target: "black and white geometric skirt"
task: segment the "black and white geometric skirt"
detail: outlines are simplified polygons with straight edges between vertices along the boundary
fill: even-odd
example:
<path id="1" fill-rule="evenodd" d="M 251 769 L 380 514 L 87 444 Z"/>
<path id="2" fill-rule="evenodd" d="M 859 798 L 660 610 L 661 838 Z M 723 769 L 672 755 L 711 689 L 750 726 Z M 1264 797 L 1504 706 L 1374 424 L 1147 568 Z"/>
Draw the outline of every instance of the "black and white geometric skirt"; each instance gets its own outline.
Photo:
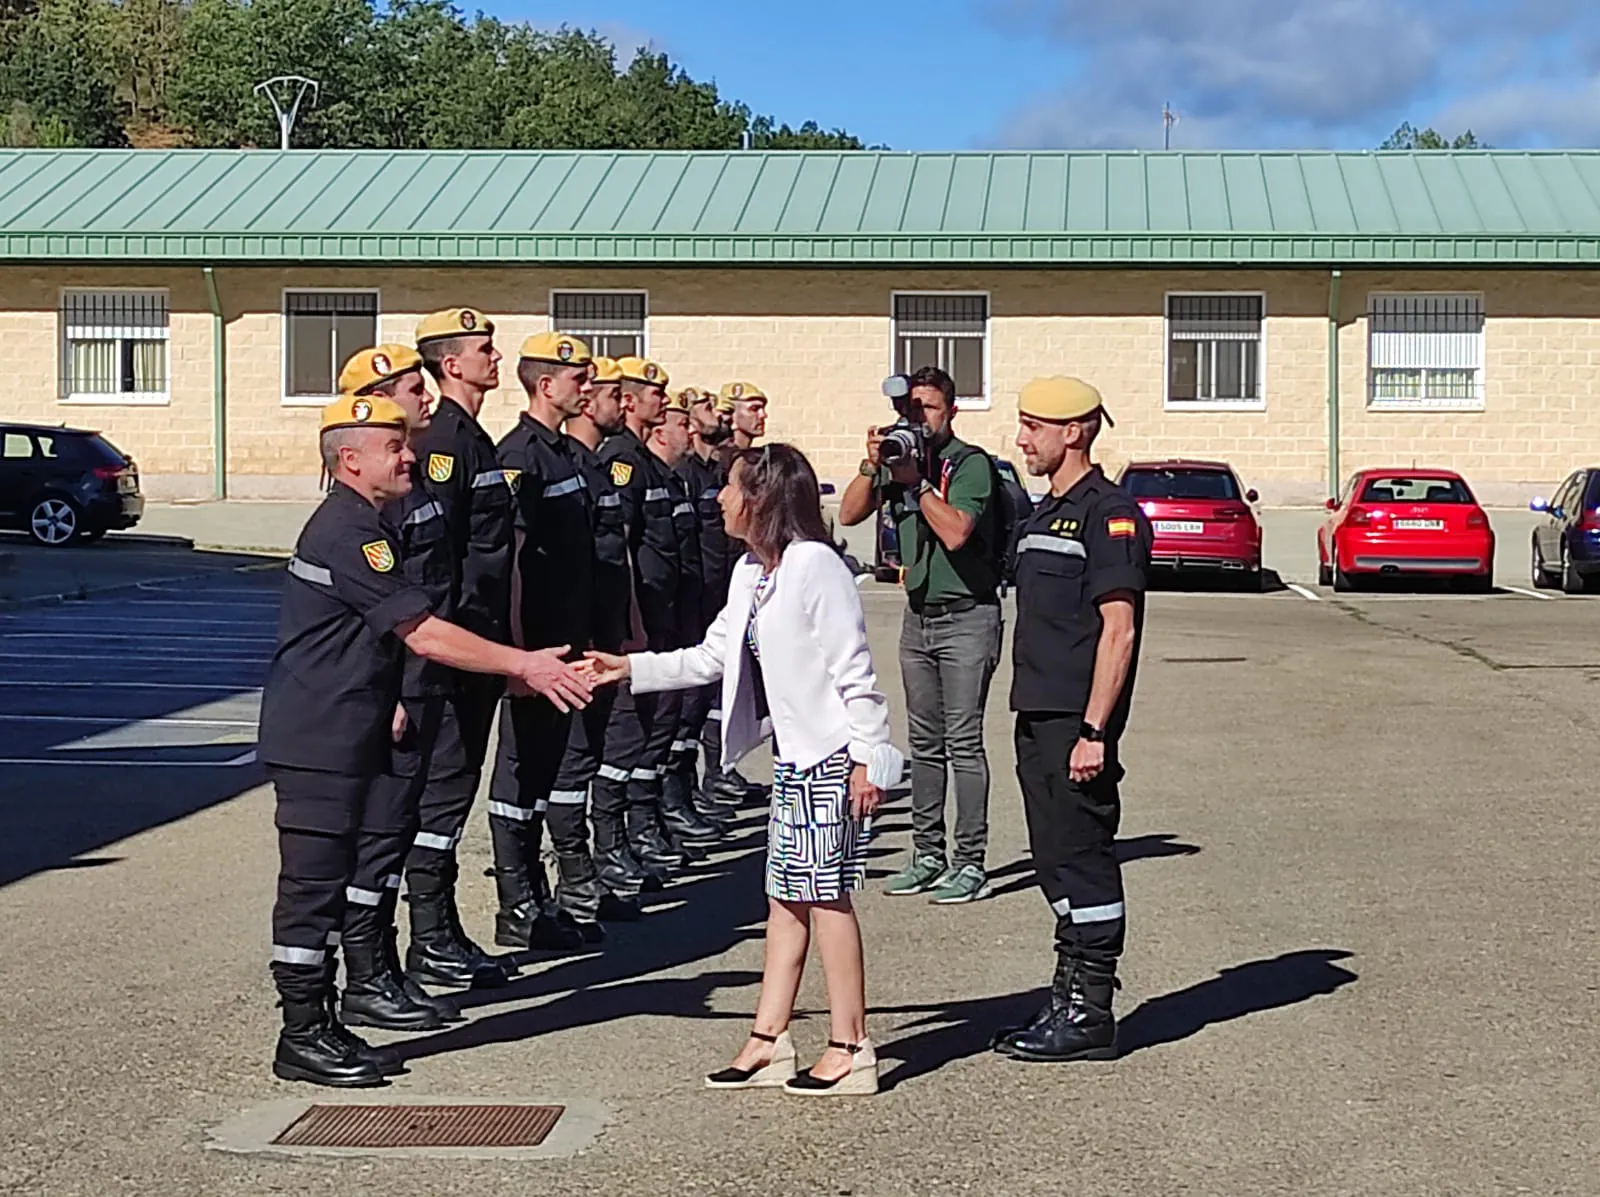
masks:
<path id="1" fill-rule="evenodd" d="M 864 888 L 866 863 L 863 823 L 850 814 L 849 780 L 853 765 L 846 747 L 807 771 L 781 762 L 775 762 L 766 875 L 766 895 L 783 901 L 804 902 L 834 901 L 850 891 Z"/>

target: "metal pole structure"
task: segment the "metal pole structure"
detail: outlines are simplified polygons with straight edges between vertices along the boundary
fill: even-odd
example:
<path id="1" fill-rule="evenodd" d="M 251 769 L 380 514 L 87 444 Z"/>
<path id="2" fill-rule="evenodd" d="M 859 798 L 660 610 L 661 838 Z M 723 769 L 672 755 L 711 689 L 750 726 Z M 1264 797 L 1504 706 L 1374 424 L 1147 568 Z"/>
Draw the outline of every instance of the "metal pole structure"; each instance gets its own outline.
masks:
<path id="1" fill-rule="evenodd" d="M 1170 102 L 1164 104 L 1163 113 L 1163 126 L 1164 150 L 1170 150 L 1170 133 L 1172 125 L 1176 123 L 1178 119 L 1177 114 L 1171 110 Z"/>
<path id="2" fill-rule="evenodd" d="M 298 75 L 286 75 L 271 78 L 256 85 L 254 91 L 265 96 L 272 105 L 280 130 L 280 150 L 290 149 L 290 136 L 302 102 L 309 90 L 313 106 L 319 97 L 320 85 L 317 81 Z M 292 89 L 292 100 L 288 96 Z M 283 96 L 278 95 L 281 87 Z"/>

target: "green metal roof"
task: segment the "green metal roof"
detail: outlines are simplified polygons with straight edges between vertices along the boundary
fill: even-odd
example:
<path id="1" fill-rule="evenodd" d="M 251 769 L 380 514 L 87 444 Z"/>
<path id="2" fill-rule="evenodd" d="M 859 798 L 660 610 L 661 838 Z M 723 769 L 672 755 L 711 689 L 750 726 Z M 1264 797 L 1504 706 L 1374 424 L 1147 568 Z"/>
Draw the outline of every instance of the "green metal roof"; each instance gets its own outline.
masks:
<path id="1" fill-rule="evenodd" d="M 228 262 L 319 261 L 908 265 L 965 264 L 1548 264 L 1600 262 L 1600 152 L 1013 152 L 979 153 L 705 152 L 160 151 L 4 150 L 0 152 L 0 259 Z"/>

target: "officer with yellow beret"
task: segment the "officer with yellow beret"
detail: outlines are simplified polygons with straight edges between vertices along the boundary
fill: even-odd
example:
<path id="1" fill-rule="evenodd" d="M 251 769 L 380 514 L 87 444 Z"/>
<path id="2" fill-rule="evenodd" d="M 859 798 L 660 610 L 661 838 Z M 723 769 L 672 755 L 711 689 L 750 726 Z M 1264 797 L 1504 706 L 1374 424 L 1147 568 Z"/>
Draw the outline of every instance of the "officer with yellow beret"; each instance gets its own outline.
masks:
<path id="1" fill-rule="evenodd" d="M 454 687 L 455 672 L 407 651 L 388 767 L 371 785 L 357 842 L 353 875 L 347 888 L 341 947 L 347 976 L 340 1007 L 345 1024 L 403 1031 L 437 1029 L 459 1015 L 450 1003 L 431 998 L 419 984 L 400 971 L 396 942 L 395 916 L 402 868 L 418 830 L 420 803 L 429 784 L 447 786 L 466 770 L 464 752 L 453 722 L 443 735 L 448 696 Z M 441 507 L 423 470 L 413 461 L 409 492 L 383 506 L 381 513 L 397 532 L 398 573 L 426 593 L 434 616 L 454 618 L 455 564 Z M 404 412 L 409 438 L 414 440 L 429 427 L 432 403 L 424 385 L 421 356 L 409 345 L 383 344 L 358 352 L 346 363 L 339 377 L 340 393 L 354 397 L 381 395 L 393 400 Z M 495 969 L 486 983 L 504 982 L 505 976 Z"/>
<path id="2" fill-rule="evenodd" d="M 600 455 L 614 493 L 620 497 L 634 587 L 630 629 L 642 646 L 654 650 L 680 647 L 676 608 L 681 558 L 673 510 L 676 503 L 670 470 L 645 444 L 666 418 L 668 375 L 658 363 L 637 356 L 620 358 L 624 428 L 601 445 Z M 676 727 L 658 716 L 659 696 L 635 695 L 626 684 L 619 688 L 606 733 L 605 755 L 593 790 L 597 851 L 602 861 L 623 854 L 615 833 L 625 827 L 625 846 L 654 884 L 662 884 L 687 858 L 666 837 L 660 813 L 661 776 Z"/>
<path id="3" fill-rule="evenodd" d="M 412 442 L 424 476 L 442 512 L 455 567 L 453 608 L 457 622 L 486 638 L 509 644 L 509 594 L 512 544 L 512 496 L 497 458 L 494 440 L 478 421 L 487 392 L 498 386 L 501 356 L 494 344 L 495 323 L 481 311 L 468 307 L 454 307 L 427 314 L 414 329 L 417 352 L 439 395 L 429 426 L 412 432 Z M 439 731 L 440 743 L 461 745 L 462 769 L 431 777 L 421 797 L 418 827 L 405 869 L 411 936 L 405 960 L 409 977 L 431 984 L 460 987 L 492 976 L 493 959 L 464 932 L 455 897 L 458 878 L 457 846 L 478 789 L 493 720 L 504 685 L 498 676 L 456 673 Z"/>
<path id="4" fill-rule="evenodd" d="M 1015 747 L 1032 855 L 1041 888 L 1056 917 L 1056 966 L 1049 1001 L 1028 1026 L 997 1035 L 994 1049 L 1015 1059 L 1050 1062 L 1115 1057 L 1117 1040 L 1112 1005 L 1115 971 L 1125 940 L 1124 892 L 1114 842 L 1120 818 L 1120 739 L 1127 723 L 1142 634 L 1152 532 L 1137 503 L 1090 459 L 1101 426 L 1113 423 L 1096 388 L 1076 378 L 1053 377 L 1033 380 L 1020 392 L 1018 444 L 1030 475 L 1049 479 L 1050 491 L 1017 529 L 1016 568 L 1018 607 L 1011 704 L 1016 715 Z"/>
<path id="5" fill-rule="evenodd" d="M 748 449 L 765 434 L 768 398 L 760 387 L 750 382 L 737 381 L 724 384 L 718 395 L 718 410 L 730 415 L 733 431 L 732 444 L 735 449 Z"/>
<path id="6" fill-rule="evenodd" d="M 366 359 L 367 380 L 323 409 L 319 449 L 333 486 L 304 526 L 289 564 L 279 621 L 279 634 L 263 695 L 257 753 L 275 787 L 280 870 L 273 920 L 272 974 L 282 1000 L 283 1022 L 273 1066 L 276 1076 L 338 1087 L 369 1087 L 402 1067 L 392 1053 L 379 1053 L 344 1027 L 335 1013 L 330 948 L 337 943 L 373 784 L 390 766 L 407 651 L 454 668 L 501 674 L 566 705 L 583 705 L 591 689 L 582 675 L 551 653 L 525 652 L 487 641 L 432 613 L 434 598 L 401 569 L 401 533 L 381 509 L 409 494 L 415 457 L 407 441 L 407 411 L 386 390 L 409 384 L 397 355 L 380 349 Z"/>
<path id="7" fill-rule="evenodd" d="M 581 461 L 561 427 L 581 411 L 591 386 L 592 352 L 583 340 L 559 331 L 530 335 L 521 345 L 516 373 L 527 398 L 527 408 L 496 448 L 513 494 L 515 552 L 512 577 L 512 631 L 516 644 L 532 648 L 552 648 L 575 660 L 591 645 L 594 610 L 594 509 Z M 525 950 L 561 951 L 581 947 L 585 941 L 578 927 L 554 904 L 540 852 L 545 819 L 568 739 L 571 715 L 538 698 L 509 697 L 502 702 L 498 753 L 491 782 L 489 812 L 499 906 L 495 943 Z"/>

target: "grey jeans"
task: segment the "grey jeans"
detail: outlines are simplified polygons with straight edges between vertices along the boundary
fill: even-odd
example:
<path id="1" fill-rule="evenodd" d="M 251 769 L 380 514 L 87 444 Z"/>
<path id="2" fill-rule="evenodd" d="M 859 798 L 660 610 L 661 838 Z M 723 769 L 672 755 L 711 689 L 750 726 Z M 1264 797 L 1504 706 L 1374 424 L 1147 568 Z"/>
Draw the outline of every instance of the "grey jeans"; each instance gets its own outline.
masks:
<path id="1" fill-rule="evenodd" d="M 911 799 L 914 855 L 945 857 L 946 841 L 944 812 L 947 774 L 953 777 L 956 809 L 954 864 L 984 866 L 987 842 L 987 809 L 990 777 L 982 729 L 989 688 L 1001 651 L 1003 619 L 998 603 L 949 614 L 922 616 L 907 608 L 903 619 L 899 654 L 907 706 L 911 770 Z"/>

